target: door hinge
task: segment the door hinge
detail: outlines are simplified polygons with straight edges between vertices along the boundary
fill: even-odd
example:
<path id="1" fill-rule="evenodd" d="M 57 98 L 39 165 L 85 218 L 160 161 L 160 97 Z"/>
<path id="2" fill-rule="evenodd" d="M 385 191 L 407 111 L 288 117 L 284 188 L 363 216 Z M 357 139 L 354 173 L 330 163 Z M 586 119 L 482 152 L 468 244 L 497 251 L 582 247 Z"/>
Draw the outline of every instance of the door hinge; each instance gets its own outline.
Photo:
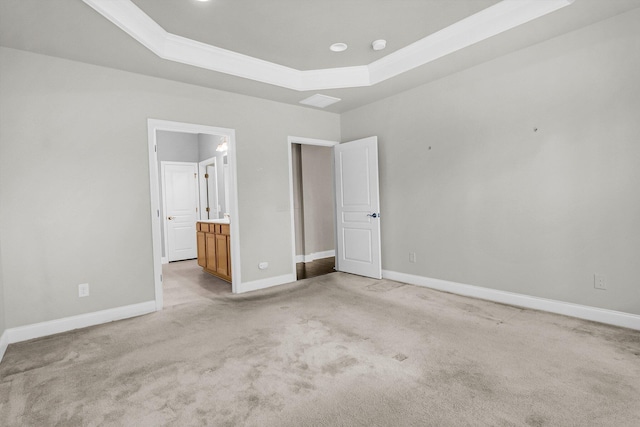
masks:
<path id="1" fill-rule="evenodd" d="M 196 208 L 196 212 L 198 212 L 198 208 L 196 206 L 195 210 Z"/>
<path id="2" fill-rule="evenodd" d="M 163 280 L 163 276 L 161 273 L 160 277 L 161 283 Z"/>
<path id="3" fill-rule="evenodd" d="M 160 212 L 158 209 L 157 211 L 157 215 L 159 218 L 160 214 Z"/>
<path id="4" fill-rule="evenodd" d="M 154 145 L 154 152 L 158 153 L 157 152 L 157 145 Z"/>
<path id="5" fill-rule="evenodd" d="M 207 211 L 205 212 L 210 212 L 210 208 L 208 207 L 207 206 L 205 210 Z"/>

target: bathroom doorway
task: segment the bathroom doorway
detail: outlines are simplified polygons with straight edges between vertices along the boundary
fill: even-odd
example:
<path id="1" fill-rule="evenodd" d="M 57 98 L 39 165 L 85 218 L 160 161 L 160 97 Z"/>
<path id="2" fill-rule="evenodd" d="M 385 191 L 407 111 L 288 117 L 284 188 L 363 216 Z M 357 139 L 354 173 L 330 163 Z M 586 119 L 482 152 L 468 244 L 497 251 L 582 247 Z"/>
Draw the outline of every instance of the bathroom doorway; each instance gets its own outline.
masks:
<path id="1" fill-rule="evenodd" d="M 162 197 L 162 182 L 161 177 L 162 161 L 184 162 L 195 164 L 197 172 L 194 178 L 197 182 L 198 192 L 196 199 L 197 220 L 212 220 L 212 218 L 227 218 L 230 229 L 228 236 L 231 268 L 234 272 L 230 288 L 232 292 L 237 292 L 237 287 L 240 282 L 240 263 L 238 231 L 235 144 L 235 131 L 230 129 L 159 120 L 148 119 L 149 159 L 151 210 L 156 310 L 160 310 L 164 307 L 163 264 L 168 262 L 165 242 L 167 235 L 163 232 L 168 221 Z M 184 278 L 187 271 L 192 272 L 194 289 L 197 294 L 197 286 L 203 286 L 198 275 L 202 270 L 195 259 L 171 264 L 181 264 L 179 267 L 172 265 L 168 280 L 176 274 Z M 207 170 L 217 174 L 216 179 L 211 179 L 211 184 L 215 183 L 216 188 L 201 188 L 202 177 L 208 174 Z M 206 195 L 217 194 L 215 210 L 212 203 L 202 202 L 202 193 Z M 173 138 L 173 144 L 167 144 L 163 152 L 163 141 L 168 137 Z M 230 284 L 225 283 L 228 290 Z M 208 180 L 204 178 L 206 186 Z M 193 234 L 195 240 L 195 230 Z"/>

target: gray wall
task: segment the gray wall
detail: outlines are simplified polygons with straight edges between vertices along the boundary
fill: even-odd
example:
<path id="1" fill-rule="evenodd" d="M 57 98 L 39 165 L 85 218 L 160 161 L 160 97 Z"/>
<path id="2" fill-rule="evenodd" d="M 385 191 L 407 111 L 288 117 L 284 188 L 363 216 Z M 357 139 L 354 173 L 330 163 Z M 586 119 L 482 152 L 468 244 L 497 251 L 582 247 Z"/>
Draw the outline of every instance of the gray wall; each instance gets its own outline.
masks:
<path id="1" fill-rule="evenodd" d="M 214 157 L 223 156 L 225 153 L 216 151 L 218 145 L 221 141 L 221 137 L 217 135 L 199 134 L 197 135 L 198 149 L 198 161 L 202 161 Z"/>
<path id="2" fill-rule="evenodd" d="M 292 273 L 288 172 L 288 135 L 295 135 L 334 140 L 339 139 L 339 115 L 36 54 L 1 47 L 0 52 L 0 210 L 0 228 L 4 291 L 7 328 L 153 300 L 154 294 L 148 160 L 147 119 L 152 118 L 236 129 L 242 277 L 244 282 Z M 77 284 L 85 282 L 91 285 L 91 297 L 78 299 Z M 257 269 L 260 261 L 269 261 L 268 270 Z M 38 165 L 36 173 L 24 165 Z M 35 200 L 44 209 L 32 209 Z"/>
<path id="3" fill-rule="evenodd" d="M 640 251 L 640 86 L 637 81 L 640 75 L 640 9 L 621 15 L 342 115 L 342 141 L 373 135 L 379 136 L 383 259 L 384 269 L 626 312 L 640 315 L 639 257 Z M 605 291 L 593 289 L 594 273 L 605 274 L 609 289 Z M 408 251 L 416 251 L 418 263 L 408 263 Z"/>
<path id="4" fill-rule="evenodd" d="M 2 246 L 0 242 L 0 338 L 6 330 L 6 318 L 5 311 L 6 313 L 5 305 L 4 290 L 3 267 L 2 269 L 3 262 L 1 248 Z"/>
<path id="5" fill-rule="evenodd" d="M 305 254 L 311 254 L 335 249 L 334 212 L 332 165 L 332 148 L 301 144 L 301 153 L 302 187 L 304 221 L 304 240 Z"/>
<path id="6" fill-rule="evenodd" d="M 335 249 L 334 211 L 332 165 L 332 148 L 302 144 L 292 144 L 292 166 L 295 231 L 296 235 L 296 255 L 308 255 Z"/>

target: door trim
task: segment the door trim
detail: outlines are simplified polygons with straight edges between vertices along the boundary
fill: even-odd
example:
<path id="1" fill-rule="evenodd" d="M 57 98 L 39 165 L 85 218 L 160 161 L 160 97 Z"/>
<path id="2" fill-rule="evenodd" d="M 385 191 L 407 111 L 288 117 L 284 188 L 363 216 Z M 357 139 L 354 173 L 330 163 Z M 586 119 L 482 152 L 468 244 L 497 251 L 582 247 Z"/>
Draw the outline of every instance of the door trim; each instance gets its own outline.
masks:
<path id="1" fill-rule="evenodd" d="M 335 141 L 292 136 L 288 136 L 288 144 L 289 188 L 290 212 L 291 234 L 291 245 L 292 273 L 295 281 L 297 279 L 296 264 L 296 249 L 295 245 L 296 241 L 295 230 L 295 214 L 294 209 L 292 157 L 292 144 L 302 144 L 329 147 L 333 147 L 339 144 L 339 142 Z M 335 201 L 335 195 L 334 197 L 334 204 L 333 215 L 336 216 Z M 335 183 L 332 183 L 333 187 L 335 192 Z M 335 220 L 334 222 L 334 235 L 335 233 Z"/>
<path id="2" fill-rule="evenodd" d="M 204 176 L 206 173 L 206 165 L 213 163 L 215 163 L 216 175 L 218 166 L 217 157 L 211 157 L 209 158 L 198 162 L 198 181 L 199 189 L 198 193 L 199 197 L 199 219 L 205 219 L 203 217 L 205 212 L 204 205 L 207 195 L 207 191 L 206 182 Z M 216 197 L 218 197 L 218 189 L 216 188 Z M 218 182 L 216 176 L 216 187 Z M 217 205 L 216 210 L 217 212 Z"/>
<path id="3" fill-rule="evenodd" d="M 196 162 L 161 161 L 161 187 L 160 191 L 162 195 L 162 211 L 164 215 L 161 219 L 161 221 L 165 238 L 162 246 L 162 250 L 165 255 L 162 259 L 164 264 L 164 259 L 168 263 L 169 254 L 168 241 L 169 243 L 168 223 L 166 219 L 167 215 L 165 177 L 165 167 L 168 165 L 193 165 L 198 171 L 198 163 Z M 200 199 L 199 184 L 196 182 L 196 200 L 199 210 L 200 208 Z M 200 220 L 200 211 L 197 216 Z"/>
<path id="4" fill-rule="evenodd" d="M 229 144 L 227 153 L 229 166 L 230 212 L 231 219 L 230 224 L 230 239 L 232 262 L 232 292 L 237 294 L 240 290 L 241 278 L 241 271 L 238 199 L 237 191 L 236 142 L 234 129 L 154 119 L 147 119 L 150 191 L 150 213 L 152 232 L 152 247 L 156 311 L 162 310 L 163 304 L 160 222 L 159 213 L 159 174 L 156 148 L 157 144 L 157 131 L 169 131 L 196 134 L 208 134 L 228 137 Z"/>

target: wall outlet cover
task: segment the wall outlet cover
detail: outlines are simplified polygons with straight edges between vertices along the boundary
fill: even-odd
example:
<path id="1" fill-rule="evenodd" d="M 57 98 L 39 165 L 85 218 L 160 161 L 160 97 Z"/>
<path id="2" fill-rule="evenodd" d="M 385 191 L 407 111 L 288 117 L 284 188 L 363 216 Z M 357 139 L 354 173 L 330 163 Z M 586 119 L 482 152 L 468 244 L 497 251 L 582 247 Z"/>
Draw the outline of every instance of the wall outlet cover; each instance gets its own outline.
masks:
<path id="1" fill-rule="evenodd" d="M 78 287 L 78 296 L 81 297 L 85 297 L 89 296 L 89 284 L 87 283 L 83 283 L 85 284 L 79 284 Z"/>
<path id="2" fill-rule="evenodd" d="M 607 290 L 605 277 L 604 275 L 594 274 L 594 289 Z"/>

